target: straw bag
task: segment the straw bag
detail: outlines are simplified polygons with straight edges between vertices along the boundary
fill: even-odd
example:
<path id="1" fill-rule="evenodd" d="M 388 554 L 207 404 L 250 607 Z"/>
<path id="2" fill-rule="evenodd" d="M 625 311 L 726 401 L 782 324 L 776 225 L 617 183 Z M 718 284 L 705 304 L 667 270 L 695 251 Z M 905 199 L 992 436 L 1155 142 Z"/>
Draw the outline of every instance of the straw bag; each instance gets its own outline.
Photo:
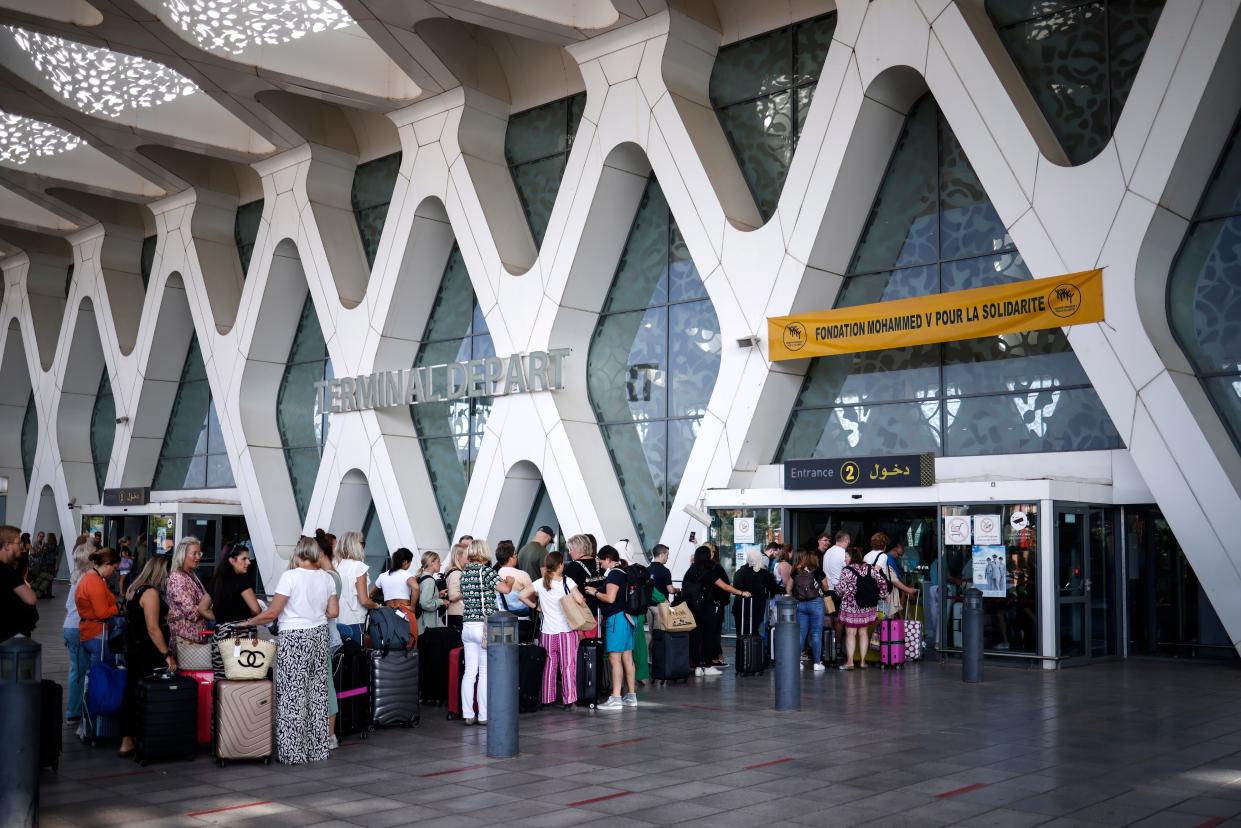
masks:
<path id="1" fill-rule="evenodd" d="M 239 630 L 232 640 L 224 639 L 219 642 L 225 677 L 230 680 L 260 680 L 266 678 L 269 670 L 274 666 L 277 647 L 274 641 L 260 640 L 256 631 L 252 627 L 247 634 Z"/>

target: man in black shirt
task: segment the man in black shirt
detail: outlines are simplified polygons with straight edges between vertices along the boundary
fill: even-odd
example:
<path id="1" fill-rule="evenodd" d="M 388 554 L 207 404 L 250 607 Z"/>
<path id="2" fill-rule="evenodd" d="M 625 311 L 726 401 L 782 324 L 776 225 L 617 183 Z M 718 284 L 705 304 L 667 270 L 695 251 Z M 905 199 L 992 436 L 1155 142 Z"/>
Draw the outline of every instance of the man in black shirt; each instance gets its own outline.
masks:
<path id="1" fill-rule="evenodd" d="M 630 706 L 637 706 L 635 665 L 632 652 L 635 645 L 635 621 L 624 612 L 627 577 L 617 549 L 605 545 L 599 552 L 597 557 L 600 569 L 606 574 L 601 590 L 594 586 L 585 586 L 585 592 L 600 601 L 605 646 L 611 666 L 612 680 L 612 692 L 607 702 L 598 706 L 598 710 L 615 710 Z M 622 697 L 622 678 L 629 692 Z"/>
<path id="2" fill-rule="evenodd" d="M 21 547 L 19 541 L 21 533 L 18 528 L 4 524 L 0 529 L 0 642 L 19 634 L 30 636 L 38 620 L 37 597 L 18 570 Z"/>
<path id="3" fill-rule="evenodd" d="M 651 556 L 652 562 L 648 569 L 649 575 L 655 589 L 661 593 L 670 600 L 673 594 L 679 591 L 672 583 L 672 575 L 666 564 L 669 556 L 669 548 L 661 543 L 652 548 Z"/>

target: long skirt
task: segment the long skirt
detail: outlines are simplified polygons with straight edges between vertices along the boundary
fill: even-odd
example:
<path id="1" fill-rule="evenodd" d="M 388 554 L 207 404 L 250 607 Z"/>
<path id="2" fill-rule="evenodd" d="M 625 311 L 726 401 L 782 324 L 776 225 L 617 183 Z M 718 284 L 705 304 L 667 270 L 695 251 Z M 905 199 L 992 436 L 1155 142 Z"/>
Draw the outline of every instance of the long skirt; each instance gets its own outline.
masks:
<path id="1" fill-rule="evenodd" d="M 635 642 L 633 652 L 633 658 L 635 665 L 635 681 L 647 681 L 650 677 L 650 669 L 647 640 L 645 631 L 646 615 L 644 613 L 634 617 L 636 622 L 635 629 Z"/>
<path id="2" fill-rule="evenodd" d="M 325 625 L 303 630 L 280 630 L 277 653 L 275 690 L 277 698 L 276 744 L 278 762 L 285 764 L 299 764 L 326 759 L 329 755 L 327 718 L 328 714 L 326 673 L 328 661 L 328 633 Z"/>

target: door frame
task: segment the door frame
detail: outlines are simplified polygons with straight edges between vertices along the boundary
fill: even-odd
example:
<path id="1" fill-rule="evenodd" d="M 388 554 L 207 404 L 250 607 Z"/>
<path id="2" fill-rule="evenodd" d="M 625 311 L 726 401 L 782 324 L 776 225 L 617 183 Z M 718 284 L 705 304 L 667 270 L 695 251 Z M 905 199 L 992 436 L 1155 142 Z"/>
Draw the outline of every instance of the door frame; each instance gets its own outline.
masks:
<path id="1" fill-rule="evenodd" d="M 1091 581 L 1089 543 L 1089 521 L 1091 509 L 1089 504 L 1073 502 L 1053 501 L 1052 516 L 1053 530 L 1052 534 L 1053 550 L 1052 570 L 1054 588 L 1053 599 L 1053 615 L 1055 626 L 1056 655 L 1061 666 L 1074 666 L 1090 664 L 1091 658 Z M 1082 589 L 1079 595 L 1065 596 L 1063 587 L 1060 582 L 1061 560 L 1062 555 L 1060 526 L 1061 516 L 1067 514 L 1075 514 L 1081 552 L 1081 567 Z M 1082 643 L 1083 655 L 1067 655 L 1062 652 L 1062 606 L 1075 605 L 1079 607 L 1083 626 Z"/>

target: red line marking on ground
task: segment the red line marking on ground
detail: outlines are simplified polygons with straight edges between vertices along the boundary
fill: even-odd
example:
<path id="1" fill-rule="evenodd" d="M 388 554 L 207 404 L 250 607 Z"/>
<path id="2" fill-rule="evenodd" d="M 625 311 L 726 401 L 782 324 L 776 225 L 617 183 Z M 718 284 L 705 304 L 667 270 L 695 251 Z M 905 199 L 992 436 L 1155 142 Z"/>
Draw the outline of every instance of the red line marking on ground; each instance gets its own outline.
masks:
<path id="1" fill-rule="evenodd" d="M 752 765 L 746 766 L 745 769 L 749 770 L 754 769 L 758 769 L 766 767 L 785 763 L 793 761 L 792 756 L 778 759 Z"/>
<path id="2" fill-rule="evenodd" d="M 639 737 L 630 739 L 607 743 L 599 745 L 600 748 L 614 747 L 632 744 L 643 741 L 648 737 Z"/>
<path id="3" fill-rule="evenodd" d="M 613 799 L 629 795 L 634 792 L 625 790 L 610 794 L 584 800 L 568 803 L 567 807 L 576 807 Z"/>
<path id="4" fill-rule="evenodd" d="M 186 816 L 194 817 L 254 807 L 268 804 L 272 804 L 272 801 L 256 801 L 237 805 L 222 807 L 187 813 Z"/>
<path id="5" fill-rule="evenodd" d="M 1211 817 L 1197 826 L 1197 828 L 1215 828 L 1215 826 L 1221 825 L 1225 820 L 1221 817 Z"/>
<path id="6" fill-rule="evenodd" d="M 482 763 L 477 765 L 474 765 L 424 774 L 421 775 L 422 778 L 431 778 L 458 773 L 485 767 Z"/>
<path id="7" fill-rule="evenodd" d="M 155 773 L 153 770 L 142 770 L 138 771 L 119 773 L 86 778 L 81 781 L 98 781 L 117 778 L 130 777 Z"/>
<path id="8" fill-rule="evenodd" d="M 985 783 L 976 783 L 937 794 L 936 798 L 941 799 L 945 799 L 977 790 L 986 786 Z"/>

